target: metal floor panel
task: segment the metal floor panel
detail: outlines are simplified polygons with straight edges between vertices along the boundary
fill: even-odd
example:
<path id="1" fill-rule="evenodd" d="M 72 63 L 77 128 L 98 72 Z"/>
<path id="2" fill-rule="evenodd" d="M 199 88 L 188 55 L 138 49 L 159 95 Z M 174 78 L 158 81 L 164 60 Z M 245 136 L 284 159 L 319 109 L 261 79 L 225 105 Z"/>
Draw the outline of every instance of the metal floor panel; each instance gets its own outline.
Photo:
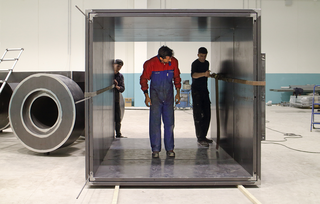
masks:
<path id="1" fill-rule="evenodd" d="M 162 148 L 159 159 L 153 159 L 151 156 L 151 151 L 148 137 L 146 138 L 136 139 L 124 138 L 122 139 L 115 139 L 112 144 L 103 161 L 99 167 L 94 177 L 98 178 L 102 178 L 107 181 L 116 180 L 120 180 L 124 181 L 138 178 L 145 179 L 155 178 L 174 179 L 194 179 L 211 178 L 224 179 L 231 178 L 248 179 L 252 176 L 236 162 L 222 149 L 216 151 L 214 142 L 209 148 L 198 147 L 196 139 L 186 138 L 181 138 L 175 139 L 175 146 L 176 158 L 167 158 L 165 150 Z"/>

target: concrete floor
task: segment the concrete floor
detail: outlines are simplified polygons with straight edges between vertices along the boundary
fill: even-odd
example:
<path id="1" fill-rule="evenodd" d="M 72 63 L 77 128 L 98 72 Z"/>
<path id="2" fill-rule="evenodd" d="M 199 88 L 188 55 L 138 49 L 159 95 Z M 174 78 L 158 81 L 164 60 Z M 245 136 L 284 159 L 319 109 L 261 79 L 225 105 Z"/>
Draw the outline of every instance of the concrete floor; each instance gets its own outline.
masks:
<path id="1" fill-rule="evenodd" d="M 112 203 L 114 188 L 85 186 L 80 196 L 76 199 L 85 183 L 85 142 L 82 136 L 73 145 L 58 150 L 48 155 L 33 152 L 24 147 L 13 134 L 9 128 L 0 135 L 0 203 L 90 203 Z M 310 124 L 311 110 L 276 106 L 267 106 L 266 125 L 267 141 L 262 142 L 262 184 L 257 187 L 245 187 L 253 196 L 262 203 L 291 203 L 319 203 L 320 197 L 319 191 L 320 187 L 320 130 L 314 130 L 310 133 Z M 139 204 L 146 203 L 150 204 L 209 203 L 239 204 L 252 203 L 235 187 L 193 188 L 124 188 L 120 187 L 118 204 Z M 133 138 L 143 138 L 148 137 L 148 110 L 126 110 L 122 129 L 123 135 Z M 191 110 L 176 110 L 175 115 L 176 126 L 175 131 L 175 138 L 184 137 L 193 137 L 194 129 Z M 292 136 L 282 143 L 285 133 L 292 133 L 303 136 Z"/>

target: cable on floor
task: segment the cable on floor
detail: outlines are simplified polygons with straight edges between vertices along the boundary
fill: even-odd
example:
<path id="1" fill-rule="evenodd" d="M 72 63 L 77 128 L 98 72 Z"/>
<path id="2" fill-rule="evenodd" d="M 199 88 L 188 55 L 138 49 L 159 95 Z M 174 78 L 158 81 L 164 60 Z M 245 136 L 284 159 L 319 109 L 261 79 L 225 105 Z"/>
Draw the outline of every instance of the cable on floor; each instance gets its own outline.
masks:
<path id="1" fill-rule="evenodd" d="M 295 134 L 296 133 L 286 133 L 267 127 L 265 128 L 282 134 L 286 137 L 283 138 L 283 140 L 266 140 L 262 141 L 262 144 L 273 144 L 283 146 L 291 150 L 299 152 L 307 153 L 320 154 L 320 152 L 316 152 L 308 151 L 297 149 L 287 146 L 283 144 L 277 143 L 280 142 L 284 142 L 289 141 L 286 139 L 294 139 L 303 138 L 303 136 Z"/>

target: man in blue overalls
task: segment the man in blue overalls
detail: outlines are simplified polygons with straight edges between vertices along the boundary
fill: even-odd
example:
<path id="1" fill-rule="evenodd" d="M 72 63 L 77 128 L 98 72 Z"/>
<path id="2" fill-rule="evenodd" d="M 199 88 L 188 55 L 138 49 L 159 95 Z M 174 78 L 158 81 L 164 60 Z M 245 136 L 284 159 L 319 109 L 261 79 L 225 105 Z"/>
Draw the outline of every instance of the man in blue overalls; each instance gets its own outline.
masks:
<path id="1" fill-rule="evenodd" d="M 176 103 L 180 103 L 180 92 L 181 84 L 180 71 L 178 67 L 178 60 L 173 57 L 173 51 L 166 46 L 162 46 L 158 51 L 158 55 L 146 61 L 143 66 L 143 72 L 140 79 L 141 88 L 145 95 L 145 102 L 146 106 L 150 107 L 149 134 L 152 151 L 152 158 L 158 158 L 161 150 L 161 117 L 162 115 L 164 126 L 164 140 L 165 148 L 169 157 L 175 157 L 174 148 L 174 138 L 173 134 L 174 124 L 174 100 L 173 81 L 177 91 L 175 98 Z M 148 92 L 148 80 L 151 80 L 150 89 L 150 98 Z"/>

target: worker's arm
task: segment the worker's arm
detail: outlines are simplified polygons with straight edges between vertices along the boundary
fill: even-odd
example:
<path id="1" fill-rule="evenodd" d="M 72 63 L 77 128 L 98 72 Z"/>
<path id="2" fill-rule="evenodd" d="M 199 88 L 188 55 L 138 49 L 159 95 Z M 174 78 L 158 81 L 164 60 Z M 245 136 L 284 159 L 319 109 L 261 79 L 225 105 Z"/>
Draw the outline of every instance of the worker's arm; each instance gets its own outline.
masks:
<path id="1" fill-rule="evenodd" d="M 208 70 L 205 72 L 195 72 L 192 74 L 192 78 L 196 79 L 202 77 L 210 77 L 210 71 Z"/>
<path id="2" fill-rule="evenodd" d="M 177 65 L 175 66 L 174 71 L 174 84 L 177 92 L 175 98 L 175 102 L 177 105 L 180 101 L 180 96 L 181 82 L 180 71 L 178 67 L 178 61 L 175 57 L 174 59 L 173 57 L 172 62 L 175 62 L 173 63 Z"/>
<path id="3" fill-rule="evenodd" d="M 143 68 L 143 72 L 141 76 L 140 77 L 140 82 L 141 88 L 144 93 L 145 97 L 145 103 L 147 107 L 150 107 L 151 105 L 151 100 L 148 94 L 148 80 L 150 80 L 151 72 L 149 68 L 148 70 L 148 63 L 149 65 L 148 61 L 144 63 Z"/>
<path id="4" fill-rule="evenodd" d="M 175 101 L 177 105 L 180 101 L 180 88 L 177 88 L 176 90 L 177 92 L 175 97 Z"/>
<path id="5" fill-rule="evenodd" d="M 151 104 L 151 100 L 148 94 L 149 93 L 145 93 L 145 103 L 147 107 L 149 107 L 153 104 Z"/>
<path id="6" fill-rule="evenodd" d="M 123 75 L 120 75 L 120 79 L 121 80 L 117 81 L 117 83 L 115 87 L 120 93 L 123 93 L 125 89 L 124 80 L 124 79 Z"/>
<path id="7" fill-rule="evenodd" d="M 124 92 L 125 88 L 124 85 L 124 81 L 122 84 L 120 83 L 115 79 L 114 78 L 114 83 L 115 87 L 120 93 Z"/>

